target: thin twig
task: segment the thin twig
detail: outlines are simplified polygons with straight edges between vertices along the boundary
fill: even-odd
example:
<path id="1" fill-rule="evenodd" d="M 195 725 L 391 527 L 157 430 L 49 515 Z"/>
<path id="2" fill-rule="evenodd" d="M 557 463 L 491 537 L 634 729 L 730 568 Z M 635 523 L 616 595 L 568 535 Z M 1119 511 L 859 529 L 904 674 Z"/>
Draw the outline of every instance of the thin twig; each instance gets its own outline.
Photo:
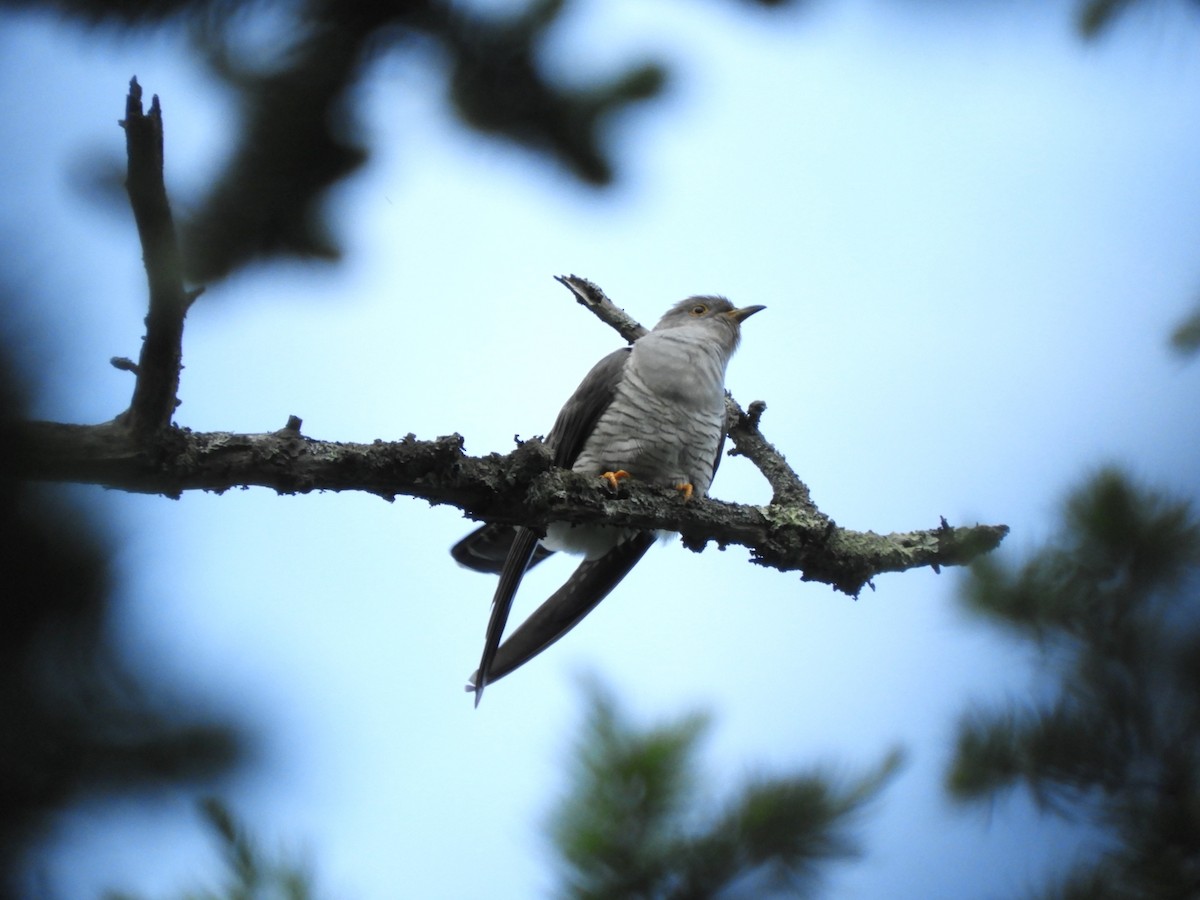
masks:
<path id="1" fill-rule="evenodd" d="M 163 177 L 163 121 L 158 97 L 154 95 L 148 115 L 142 109 L 142 90 L 135 77 L 131 79 L 124 118 L 119 124 L 125 129 L 128 161 L 126 186 L 138 229 L 149 286 L 149 299 L 145 336 L 136 370 L 137 376 L 130 407 L 119 420 L 140 435 L 169 427 L 176 405 L 181 366 L 183 322 L 189 305 L 198 293 L 184 291 L 181 258 Z"/>
<path id="2" fill-rule="evenodd" d="M 649 331 L 622 309 L 616 306 L 599 287 L 589 280 L 572 274 L 565 276 L 555 276 L 556 280 L 569 289 L 578 302 L 619 333 L 627 342 L 632 343 Z"/>
<path id="3" fill-rule="evenodd" d="M 731 395 L 727 395 L 727 431 L 734 446 L 728 454 L 743 456 L 752 462 L 766 478 L 773 491 L 772 503 L 778 505 L 795 505 L 814 515 L 822 515 L 811 499 L 810 490 L 790 466 L 784 456 L 762 434 L 759 424 L 766 405 L 764 401 L 758 400 L 752 401 L 748 411 L 743 411 Z"/>

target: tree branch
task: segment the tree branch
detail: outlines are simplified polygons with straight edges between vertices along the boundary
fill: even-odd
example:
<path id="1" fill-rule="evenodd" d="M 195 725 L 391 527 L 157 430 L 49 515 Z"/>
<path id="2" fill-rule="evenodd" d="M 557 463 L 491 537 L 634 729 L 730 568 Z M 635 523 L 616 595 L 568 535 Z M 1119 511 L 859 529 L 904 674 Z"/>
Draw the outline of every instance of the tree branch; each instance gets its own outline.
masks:
<path id="1" fill-rule="evenodd" d="M 133 430 L 143 433 L 168 427 L 177 404 L 183 323 L 188 307 L 198 294 L 184 291 L 181 258 L 164 182 L 163 123 L 158 97 L 153 97 L 149 114 L 143 113 L 142 90 L 135 77 L 131 80 L 126 102 L 126 116 L 119 124 L 125 129 L 128 163 L 126 186 L 137 225 L 149 287 L 149 309 L 145 322 L 147 329 L 137 367 L 118 365 L 136 372 L 136 383 L 130 407 L 120 418 Z"/>
<path id="2" fill-rule="evenodd" d="M 747 546 L 755 563 L 784 571 L 801 571 L 803 580 L 820 581 L 854 596 L 876 575 L 919 567 L 961 564 L 996 547 L 1007 532 L 1006 526 L 940 527 L 924 531 L 883 535 L 839 529 L 825 516 L 796 505 L 745 506 L 701 497 L 684 504 L 676 491 L 626 481 L 615 495 L 599 481 L 552 467 L 550 453 L 539 440 L 526 441 L 508 455 L 466 456 L 459 434 L 422 442 L 410 436 L 401 441 L 360 444 L 313 440 L 300 434 L 297 420 L 281 430 L 262 434 L 199 433 L 177 428 L 166 429 L 147 444 L 116 423 L 88 426 L 27 422 L 17 432 L 19 472 L 26 478 L 91 483 L 115 489 L 177 497 L 185 490 L 224 491 L 235 487 L 262 486 L 286 495 L 322 491 L 365 491 L 390 500 L 401 494 L 460 508 L 472 518 L 543 528 L 550 522 L 599 523 L 679 532 L 685 545 L 697 551 L 709 543 Z"/>
<path id="3" fill-rule="evenodd" d="M 1006 525 L 951 528 L 944 520 L 937 529 L 885 535 L 841 529 L 813 504 L 807 487 L 758 428 L 765 404 L 757 400 L 745 411 L 727 395 L 727 426 L 734 453 L 752 460 L 773 487 L 769 506 L 738 505 L 702 497 L 683 503 L 677 491 L 626 481 L 614 493 L 598 480 L 553 467 L 549 450 L 538 440 L 522 442 L 510 455 L 466 456 L 459 434 L 424 442 L 410 435 L 400 442 L 359 444 L 319 441 L 301 435 L 301 421 L 292 415 L 283 429 L 265 434 L 200 433 L 171 425 L 179 381 L 183 319 L 194 295 L 183 290 L 178 249 L 162 177 L 162 119 L 156 97 L 147 116 L 141 109 L 141 88 L 132 80 L 124 123 L 129 153 L 129 192 L 145 257 L 150 293 L 146 339 L 138 365 L 123 359 L 113 363 L 136 373 L 137 383 L 130 409 L 109 423 L 92 426 L 42 422 L 23 422 L 13 430 L 10 441 L 18 474 L 29 479 L 97 484 L 114 489 L 176 497 L 186 490 L 224 491 L 236 487 L 259 486 L 290 494 L 314 491 L 364 491 L 389 499 L 403 495 L 458 507 L 472 518 L 544 529 L 550 522 L 595 523 L 679 532 L 685 545 L 696 551 L 711 543 L 749 547 L 753 562 L 827 584 L 854 596 L 879 573 L 962 564 L 996 547 L 1008 532 Z M 582 304 L 632 342 L 647 330 L 617 307 L 594 284 L 574 275 L 558 278 Z"/>

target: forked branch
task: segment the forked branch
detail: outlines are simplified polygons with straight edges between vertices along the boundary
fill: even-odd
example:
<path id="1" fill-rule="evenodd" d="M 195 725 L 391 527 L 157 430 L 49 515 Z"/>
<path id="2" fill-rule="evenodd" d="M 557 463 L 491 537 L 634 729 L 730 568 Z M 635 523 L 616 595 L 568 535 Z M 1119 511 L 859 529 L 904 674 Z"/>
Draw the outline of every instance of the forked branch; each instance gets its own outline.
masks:
<path id="1" fill-rule="evenodd" d="M 358 444 L 314 440 L 301 434 L 301 421 L 293 415 L 280 430 L 260 434 L 198 433 L 172 424 L 180 376 L 184 316 L 198 292 L 184 290 L 179 250 L 163 180 L 162 116 L 157 97 L 145 115 L 136 78 L 131 84 L 124 121 L 129 161 L 128 186 L 148 274 L 149 306 L 146 337 L 138 363 L 117 359 L 113 363 L 135 373 L 137 382 L 130 408 L 108 423 L 90 426 L 43 422 L 26 422 L 14 431 L 15 464 L 26 478 L 96 484 L 114 489 L 176 497 L 186 490 L 224 491 L 234 487 L 262 486 L 284 494 L 317 491 L 366 491 L 390 500 L 402 494 L 460 508 L 471 518 L 544 528 L 549 522 L 600 523 L 680 532 L 685 545 L 697 551 L 709 543 L 747 546 L 753 562 L 827 584 L 854 596 L 879 573 L 963 564 L 995 548 L 1009 531 L 1005 525 L 950 526 L 944 521 L 929 530 L 883 535 L 842 529 L 813 504 L 809 490 L 759 428 L 765 404 L 756 400 L 745 411 L 730 397 L 727 402 L 727 428 L 734 452 L 751 460 L 770 482 L 774 496 L 767 506 L 739 505 L 702 497 L 683 504 L 677 492 L 624 481 L 615 496 L 597 480 L 554 468 L 547 450 L 539 440 L 525 441 L 508 455 L 467 456 L 459 434 L 424 442 L 410 435 L 402 441 Z M 574 275 L 558 278 L 582 304 L 632 342 L 646 330 L 611 302 L 598 287 Z"/>

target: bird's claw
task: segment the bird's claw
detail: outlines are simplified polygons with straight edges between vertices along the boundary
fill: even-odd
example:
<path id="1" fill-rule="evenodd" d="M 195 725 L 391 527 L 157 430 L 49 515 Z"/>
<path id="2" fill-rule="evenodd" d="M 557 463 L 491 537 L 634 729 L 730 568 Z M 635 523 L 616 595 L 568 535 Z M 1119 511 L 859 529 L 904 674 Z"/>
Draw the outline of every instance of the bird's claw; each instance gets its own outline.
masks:
<path id="1" fill-rule="evenodd" d="M 621 480 L 631 477 L 627 471 L 622 469 L 615 471 L 606 471 L 599 476 L 607 482 L 611 490 L 616 491 Z"/>
<path id="2" fill-rule="evenodd" d="M 684 503 L 690 501 L 694 493 L 694 487 L 690 482 L 687 482 L 676 485 L 676 489 L 682 494 Z"/>

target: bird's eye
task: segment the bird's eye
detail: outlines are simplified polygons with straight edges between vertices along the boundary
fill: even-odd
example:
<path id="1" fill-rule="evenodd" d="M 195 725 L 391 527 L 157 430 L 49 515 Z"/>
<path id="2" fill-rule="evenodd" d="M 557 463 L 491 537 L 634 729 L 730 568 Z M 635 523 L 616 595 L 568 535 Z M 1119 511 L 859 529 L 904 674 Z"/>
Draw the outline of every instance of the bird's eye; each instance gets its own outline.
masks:
<path id="1" fill-rule="evenodd" d="M 702 316 L 709 310 L 705 304 L 697 304 L 690 309 L 690 314 L 697 317 Z"/>

